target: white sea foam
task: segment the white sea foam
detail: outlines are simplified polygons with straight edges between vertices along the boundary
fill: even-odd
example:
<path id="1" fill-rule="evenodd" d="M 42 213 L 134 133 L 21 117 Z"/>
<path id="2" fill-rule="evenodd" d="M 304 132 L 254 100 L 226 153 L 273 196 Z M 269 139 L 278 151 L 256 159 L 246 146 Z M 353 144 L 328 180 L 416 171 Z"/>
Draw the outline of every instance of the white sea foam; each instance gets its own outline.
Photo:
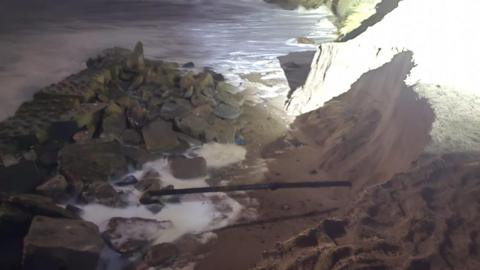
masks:
<path id="1" fill-rule="evenodd" d="M 187 195 L 180 197 L 179 203 L 166 203 L 163 209 L 157 213 L 151 212 L 148 207 L 139 203 L 141 192 L 131 187 L 117 187 L 118 191 L 126 194 L 127 207 L 115 208 L 97 204 L 88 204 L 83 207 L 83 219 L 90 221 L 98 225 L 101 231 L 105 231 L 109 220 L 114 217 L 133 218 L 133 217 L 149 219 L 160 221 L 170 221 L 172 225 L 159 230 L 154 226 L 131 227 L 125 228 L 124 234 L 128 237 L 128 235 L 149 235 L 153 243 L 172 242 L 186 234 L 199 234 L 199 242 L 207 242 L 216 236 L 209 231 L 226 226 L 234 222 L 242 213 L 243 207 L 240 203 L 223 193 L 214 193 L 203 195 Z M 246 151 L 243 147 L 227 144 L 209 143 L 199 148 L 193 149 L 188 153 L 203 156 L 211 168 L 218 168 L 242 161 L 245 157 Z M 177 188 L 186 188 L 207 186 L 206 177 L 187 180 L 181 180 L 174 177 L 170 170 L 167 159 L 163 158 L 158 160 L 146 163 L 141 169 L 131 174 L 139 178 L 148 171 L 156 171 L 160 176 L 162 185 L 173 185 Z M 111 254 L 111 252 L 103 256 L 108 269 L 114 269 L 118 268 L 120 258 Z"/>
<path id="2" fill-rule="evenodd" d="M 194 153 L 205 158 L 207 161 L 207 166 L 211 168 L 219 168 L 227 166 L 233 164 L 237 163 L 245 159 L 247 150 L 243 147 L 238 145 L 232 144 L 208 143 L 192 150 L 192 153 Z"/>

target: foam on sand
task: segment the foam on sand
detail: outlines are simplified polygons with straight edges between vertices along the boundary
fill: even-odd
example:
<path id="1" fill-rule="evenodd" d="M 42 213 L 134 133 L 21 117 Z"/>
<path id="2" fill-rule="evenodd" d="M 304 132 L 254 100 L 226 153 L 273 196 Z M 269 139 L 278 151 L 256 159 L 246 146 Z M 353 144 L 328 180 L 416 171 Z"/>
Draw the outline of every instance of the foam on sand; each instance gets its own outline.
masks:
<path id="1" fill-rule="evenodd" d="M 246 148 L 233 144 L 207 143 L 200 147 L 192 150 L 191 153 L 193 153 L 203 157 L 207 160 L 207 166 L 210 168 L 219 168 L 231 165 L 239 162 L 245 159 L 246 155 Z"/>
<path id="2" fill-rule="evenodd" d="M 240 215 L 243 208 L 241 204 L 223 193 L 186 195 L 179 197 L 179 202 L 173 203 L 166 202 L 163 209 L 157 213 L 150 211 L 147 206 L 139 203 L 139 199 L 142 193 L 130 185 L 129 187 L 116 187 L 117 191 L 123 193 L 128 205 L 122 208 L 116 208 L 98 204 L 90 204 L 83 206 L 83 219 L 90 221 L 98 225 L 101 231 L 105 231 L 107 225 L 110 219 L 114 217 L 151 219 L 159 221 L 170 221 L 172 225 L 160 230 L 154 230 L 148 227 L 129 228 L 124 232 L 126 237 L 134 231 L 136 235 L 141 234 L 149 235 L 153 243 L 172 242 L 187 234 L 201 234 L 233 223 Z M 210 168 L 218 168 L 240 162 L 245 159 L 246 151 L 243 147 L 227 144 L 210 143 L 199 148 L 188 150 L 189 155 L 194 153 L 205 158 Z M 143 168 L 130 174 L 140 179 L 144 173 L 154 170 L 159 174 L 163 186 L 172 185 L 176 188 L 186 188 L 207 186 L 206 177 L 187 180 L 181 180 L 174 177 L 171 172 L 166 157 L 144 164 Z M 120 258 L 111 254 L 106 256 L 107 269 L 114 269 L 114 265 L 118 265 Z"/>

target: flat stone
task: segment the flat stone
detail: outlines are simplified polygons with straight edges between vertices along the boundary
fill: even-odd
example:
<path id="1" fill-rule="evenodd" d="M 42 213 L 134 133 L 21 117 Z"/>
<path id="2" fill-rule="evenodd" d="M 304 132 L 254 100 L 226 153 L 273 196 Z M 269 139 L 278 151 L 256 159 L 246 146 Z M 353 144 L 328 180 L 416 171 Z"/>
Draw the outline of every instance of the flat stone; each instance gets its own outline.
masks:
<path id="1" fill-rule="evenodd" d="M 103 234 L 104 238 L 114 250 L 123 254 L 130 254 L 143 248 L 152 242 L 159 234 L 163 230 L 171 228 L 172 224 L 170 221 L 160 221 L 152 219 L 136 218 L 130 218 L 114 217 L 108 222 L 107 229 Z"/>
<path id="2" fill-rule="evenodd" d="M 221 103 L 224 103 L 231 106 L 235 107 L 239 107 L 242 105 L 243 101 L 242 97 L 238 95 L 236 95 L 227 91 L 217 91 L 217 93 L 215 95 L 215 99 Z"/>
<path id="3" fill-rule="evenodd" d="M 176 245 L 171 243 L 162 243 L 153 246 L 149 248 L 144 258 L 145 262 L 152 267 L 160 266 L 165 267 L 171 265 L 178 256 L 179 255 L 179 251 Z"/>
<path id="4" fill-rule="evenodd" d="M 160 111 L 160 116 L 165 119 L 173 119 L 177 117 L 181 117 L 185 115 L 192 110 L 192 106 L 190 102 L 188 100 L 182 99 L 173 99 L 163 104 Z"/>
<path id="5" fill-rule="evenodd" d="M 171 124 L 161 119 L 157 119 L 147 125 L 142 129 L 142 133 L 145 141 L 146 149 L 151 152 L 157 152 L 168 151 L 172 150 L 180 144 L 177 138 L 176 134 L 173 130 Z"/>
<path id="6" fill-rule="evenodd" d="M 33 215 L 40 215 L 53 217 L 66 218 L 78 218 L 76 215 L 70 212 L 54 203 L 52 199 L 44 196 L 31 194 L 22 194 L 20 195 L 12 195 L 7 197 L 1 198 L 0 202 L 6 204 L 16 207 L 25 211 Z"/>
<path id="7" fill-rule="evenodd" d="M 126 128 L 126 119 L 123 113 L 116 113 L 106 116 L 103 120 L 102 127 L 103 131 L 100 137 L 109 140 L 119 139 L 121 138 L 123 133 Z"/>
<path id="8" fill-rule="evenodd" d="M 79 144 L 70 144 L 65 146 L 60 153 L 60 165 L 62 173 L 70 182 L 84 182 L 88 183 L 98 181 L 108 181 L 112 178 L 122 176 L 128 172 L 128 164 L 123 152 L 122 146 L 116 141 L 108 142 L 94 140 L 87 143 Z"/>
<path id="9" fill-rule="evenodd" d="M 206 115 L 198 115 L 194 113 L 190 113 L 185 116 L 180 118 L 176 118 L 175 121 L 176 127 L 184 133 L 188 135 L 201 140 L 205 139 L 204 133 L 209 127 Z"/>
<path id="10" fill-rule="evenodd" d="M 47 269 L 62 269 L 77 270 L 96 269 L 103 243 L 96 225 L 87 221 L 52 218 L 42 216 L 38 216 L 33 219 L 32 224 L 27 235 L 24 240 L 24 244 L 23 259 L 24 269 L 40 270 Z"/>
<path id="11" fill-rule="evenodd" d="M 143 174 L 140 180 L 135 184 L 135 188 L 140 191 L 144 192 L 150 190 L 157 190 L 161 188 L 162 184 L 161 180 L 160 175 L 159 173 L 153 170 L 149 170 Z"/>
<path id="12" fill-rule="evenodd" d="M 212 141 L 220 143 L 235 143 L 235 137 L 237 129 L 232 123 L 229 123 L 229 121 L 218 118 L 214 118 L 210 123 L 210 127 L 205 131 L 205 137 L 206 141 Z"/>
<path id="13" fill-rule="evenodd" d="M 112 207 L 119 206 L 120 201 L 120 197 L 116 190 L 109 183 L 103 182 L 94 182 L 87 185 L 84 189 L 85 190 L 82 194 L 82 198 L 89 203 L 96 203 L 101 204 Z"/>
<path id="14" fill-rule="evenodd" d="M 150 153 L 146 150 L 137 146 L 129 146 L 125 145 L 122 147 L 125 155 L 127 159 L 135 168 L 140 169 L 144 163 L 145 163 L 151 160 L 155 159 L 155 155 L 151 153 Z"/>
<path id="15" fill-rule="evenodd" d="M 51 178 L 41 185 L 36 188 L 36 192 L 40 194 L 51 198 L 55 200 L 60 200 L 65 199 L 68 197 L 67 192 L 68 184 L 64 176 L 63 176 L 59 174 Z"/>
<path id="16" fill-rule="evenodd" d="M 201 141 L 183 133 L 179 132 L 177 132 L 177 136 L 179 140 L 185 144 L 187 144 L 189 148 L 193 146 L 198 146 L 202 145 L 202 143 Z"/>
<path id="17" fill-rule="evenodd" d="M 225 119 L 232 120 L 238 118 L 241 114 L 241 109 L 238 107 L 233 106 L 225 103 L 220 103 L 215 107 L 214 111 L 214 114 L 219 117 Z"/>
<path id="18" fill-rule="evenodd" d="M 202 157 L 189 158 L 181 156 L 177 156 L 169 159 L 169 163 L 171 171 L 173 176 L 180 179 L 189 179 L 203 177 L 207 175 L 207 165 L 206 160 Z"/>

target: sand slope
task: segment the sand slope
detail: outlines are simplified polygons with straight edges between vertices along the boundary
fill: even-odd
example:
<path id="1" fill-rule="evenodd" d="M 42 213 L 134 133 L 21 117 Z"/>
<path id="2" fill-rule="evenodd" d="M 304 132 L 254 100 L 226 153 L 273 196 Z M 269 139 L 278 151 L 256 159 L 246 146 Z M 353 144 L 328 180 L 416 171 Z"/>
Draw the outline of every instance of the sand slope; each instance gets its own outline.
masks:
<path id="1" fill-rule="evenodd" d="M 391 62 L 365 74 L 353 85 L 351 90 L 328 103 L 324 107 L 298 118 L 294 125 L 294 131 L 283 143 L 285 148 L 283 156 L 271 155 L 277 159 L 271 164 L 272 171 L 287 165 L 281 161 L 286 156 L 300 156 L 308 152 L 313 164 L 317 164 L 317 170 L 332 178 L 352 181 L 354 188 L 350 193 L 341 190 L 317 192 L 318 200 L 324 203 L 335 199 L 339 210 L 330 217 L 270 250 L 255 269 L 270 270 L 375 269 L 401 269 L 418 270 L 441 269 L 480 269 L 480 153 L 425 154 L 425 147 L 429 141 L 429 134 L 434 116 L 428 105 L 402 82 L 412 66 L 410 52 L 396 55 Z M 296 166 L 291 166 L 289 170 L 295 170 Z"/>
<path id="2" fill-rule="evenodd" d="M 292 126 L 293 130 L 290 135 L 291 140 L 297 141 L 298 148 L 285 152 L 289 155 L 303 148 L 315 148 L 315 156 L 312 157 L 317 165 L 314 169 L 326 172 L 332 179 L 353 181 L 355 190 L 360 190 L 367 186 L 387 180 L 395 173 L 403 171 L 409 168 L 411 162 L 415 160 L 423 150 L 429 139 L 429 134 L 434 117 L 433 112 L 425 101 L 419 98 L 412 88 L 405 85 L 404 80 L 413 66 L 410 52 L 397 54 L 392 61 L 377 69 L 367 72 L 356 82 L 352 86 L 351 90 L 327 103 L 324 107 L 298 117 Z"/>
<path id="3" fill-rule="evenodd" d="M 480 269 L 480 153 L 462 154 L 446 154 L 442 156 L 424 156 L 410 172 L 397 174 L 388 182 L 374 188 L 350 204 L 350 211 L 337 220 L 323 221 L 319 226 L 307 231 L 284 243 L 272 251 L 259 269 L 317 270 L 322 269 L 402 269 L 417 270 L 440 269 Z"/>

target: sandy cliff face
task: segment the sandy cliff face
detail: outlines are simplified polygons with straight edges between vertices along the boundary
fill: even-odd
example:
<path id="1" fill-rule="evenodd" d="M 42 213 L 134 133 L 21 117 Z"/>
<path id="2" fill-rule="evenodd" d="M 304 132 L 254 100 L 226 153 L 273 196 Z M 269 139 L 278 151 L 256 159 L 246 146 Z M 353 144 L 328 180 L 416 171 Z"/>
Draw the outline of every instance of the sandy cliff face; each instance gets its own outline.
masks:
<path id="1" fill-rule="evenodd" d="M 475 48 L 480 42 L 471 36 L 475 29 L 475 13 L 464 8 L 472 5 L 468 0 L 454 6 L 443 0 L 439 1 L 424 0 L 420 2 L 411 0 L 403 0 L 398 3 L 398 7 L 388 14 L 378 23 L 367 28 L 365 32 L 348 41 L 322 44 L 313 60 L 310 73 L 304 85 L 291 93 L 287 108 L 293 114 L 304 113 L 322 106 L 329 100 L 349 90 L 351 85 L 364 73 L 376 68 L 389 61 L 397 52 L 409 50 L 413 52 L 413 58 L 416 65 L 406 80 L 407 85 L 412 85 L 415 91 L 427 100 L 435 112 L 436 117 L 432 132 L 432 143 L 427 147 L 430 152 L 446 152 L 480 150 L 480 143 L 477 138 L 480 131 L 478 114 L 476 104 L 480 103 L 480 93 L 477 86 L 478 82 L 474 71 L 480 69 L 480 52 Z M 446 33 L 450 33 L 455 38 L 446 38 Z"/>
<path id="2" fill-rule="evenodd" d="M 291 149 L 287 147 L 285 151 L 291 155 L 300 155 L 298 149 L 311 149 L 314 154 L 308 159 L 314 159 L 317 165 L 314 169 L 327 174 L 330 179 L 348 180 L 352 182 L 354 190 L 360 191 L 369 186 L 385 182 L 395 174 L 407 170 L 423 151 L 430 140 L 430 132 L 434 114 L 426 100 L 419 97 L 412 87 L 407 86 L 404 81 L 413 66 L 410 52 L 404 52 L 396 55 L 390 62 L 364 74 L 352 85 L 350 90 L 326 103 L 323 107 L 299 116 L 292 125 L 292 130 L 284 141 L 295 141 L 296 148 Z M 278 163 L 282 163 L 282 158 L 274 158 Z"/>
<path id="3" fill-rule="evenodd" d="M 340 35 L 345 35 L 348 33 L 361 26 L 362 22 L 374 14 L 375 12 L 376 5 L 383 0 L 264 0 L 267 2 L 277 4 L 284 8 L 293 9 L 301 7 L 309 9 L 313 9 L 325 6 L 331 10 L 336 17 L 336 25 L 337 23 Z M 386 0 L 385 2 L 390 2 L 390 0 Z"/>
<path id="4" fill-rule="evenodd" d="M 453 6 L 446 1 L 424 1 L 402 0 L 397 8 L 357 37 L 349 41 L 323 44 L 317 52 L 305 85 L 292 93 L 288 107 L 293 112 L 302 113 L 292 126 L 293 130 L 286 141 L 283 156 L 302 155 L 299 149 L 312 148 L 309 158 L 319 171 L 333 178 L 350 180 L 353 184 L 352 193 L 326 192 L 317 194 L 324 201 L 332 198 L 344 205 L 332 217 L 284 242 L 265 254 L 265 258 L 256 269 L 269 270 L 372 269 L 398 269 L 419 270 L 442 269 L 479 269 L 480 176 L 479 113 L 480 96 L 477 79 L 472 73 L 478 66 L 480 55 L 472 45 L 479 43 L 469 35 L 474 32 L 474 3 L 463 1 Z M 445 33 L 454 33 L 456 39 L 447 39 Z M 280 157 L 273 164 L 282 162 Z M 297 156 L 298 160 L 306 158 Z"/>

